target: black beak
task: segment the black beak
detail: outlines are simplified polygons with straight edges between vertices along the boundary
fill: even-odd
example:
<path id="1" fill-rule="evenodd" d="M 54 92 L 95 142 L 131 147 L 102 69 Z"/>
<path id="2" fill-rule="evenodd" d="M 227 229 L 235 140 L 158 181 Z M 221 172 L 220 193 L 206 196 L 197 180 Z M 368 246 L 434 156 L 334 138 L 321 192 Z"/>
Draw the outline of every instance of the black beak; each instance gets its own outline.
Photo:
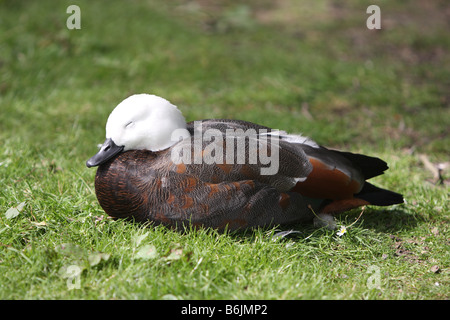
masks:
<path id="1" fill-rule="evenodd" d="M 106 139 L 97 154 L 96 154 L 92 157 L 85 163 L 88 168 L 92 167 L 97 166 L 109 160 L 116 155 L 121 152 L 124 148 L 124 146 L 117 146 L 112 139 L 108 138 L 110 139 Z"/>

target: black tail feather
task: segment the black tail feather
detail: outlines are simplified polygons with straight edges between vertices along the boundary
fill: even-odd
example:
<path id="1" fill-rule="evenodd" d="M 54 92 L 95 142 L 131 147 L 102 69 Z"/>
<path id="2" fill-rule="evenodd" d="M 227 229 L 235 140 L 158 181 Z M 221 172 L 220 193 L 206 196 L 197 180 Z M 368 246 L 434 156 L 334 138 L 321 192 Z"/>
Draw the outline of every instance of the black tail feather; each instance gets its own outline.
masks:
<path id="1" fill-rule="evenodd" d="M 366 201 L 373 205 L 382 206 L 387 206 L 395 204 L 399 204 L 404 202 L 404 198 L 401 194 L 388 190 L 377 187 L 367 182 L 366 181 L 362 189 L 359 193 L 355 195 L 355 197 Z"/>
<path id="2" fill-rule="evenodd" d="M 354 153 L 337 151 L 333 150 L 335 152 L 337 152 L 352 162 L 353 165 L 359 168 L 362 172 L 365 179 L 366 180 L 379 175 L 383 174 L 388 168 L 388 166 L 386 162 L 378 158 Z"/>

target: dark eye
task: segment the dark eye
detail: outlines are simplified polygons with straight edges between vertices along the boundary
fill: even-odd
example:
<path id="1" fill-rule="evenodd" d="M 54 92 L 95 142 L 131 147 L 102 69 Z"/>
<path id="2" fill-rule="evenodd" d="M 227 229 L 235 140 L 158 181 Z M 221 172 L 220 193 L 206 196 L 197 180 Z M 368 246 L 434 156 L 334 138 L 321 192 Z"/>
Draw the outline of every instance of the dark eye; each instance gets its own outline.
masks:
<path id="1" fill-rule="evenodd" d="M 133 121 L 128 122 L 125 126 L 125 128 L 129 128 L 130 127 L 134 124 Z"/>

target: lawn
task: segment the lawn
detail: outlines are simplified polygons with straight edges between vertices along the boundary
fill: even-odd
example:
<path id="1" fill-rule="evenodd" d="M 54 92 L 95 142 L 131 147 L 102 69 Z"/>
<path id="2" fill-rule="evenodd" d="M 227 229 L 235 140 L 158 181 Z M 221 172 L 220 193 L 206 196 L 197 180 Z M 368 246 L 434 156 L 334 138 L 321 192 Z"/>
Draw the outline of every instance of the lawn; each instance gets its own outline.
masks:
<path id="1" fill-rule="evenodd" d="M 450 44 L 447 1 L 376 1 L 381 9 L 381 30 L 369 30 L 366 25 L 368 1 L 300 1 L 170 1 L 0 1 L 0 299 L 449 299 L 449 248 Z M 391 168 L 373 183 L 404 194 L 407 203 L 387 208 L 367 207 L 359 219 L 360 209 L 336 217 L 339 226 L 349 226 L 345 235 L 311 225 L 294 226 L 296 233 L 283 237 L 278 233 L 286 228 L 258 229 L 240 233 L 194 230 L 182 233 L 159 226 L 146 226 L 108 219 L 98 203 L 94 191 L 95 170 L 85 167 L 85 161 L 97 151 L 97 144 L 103 142 L 106 117 L 124 97 L 141 92 L 157 94 L 178 105 L 188 120 L 207 118 L 238 118 L 293 132 L 302 132 L 325 146 L 369 154 L 385 159 Z M 67 29 L 67 6 L 77 4 L 81 11 L 81 29 Z"/>

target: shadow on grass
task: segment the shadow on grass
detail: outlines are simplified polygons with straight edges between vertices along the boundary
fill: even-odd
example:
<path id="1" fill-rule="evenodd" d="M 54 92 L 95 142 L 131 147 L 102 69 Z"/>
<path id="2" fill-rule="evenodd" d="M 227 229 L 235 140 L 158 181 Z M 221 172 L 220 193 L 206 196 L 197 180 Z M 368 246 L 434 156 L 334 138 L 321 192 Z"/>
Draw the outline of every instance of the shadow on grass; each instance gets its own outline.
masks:
<path id="1" fill-rule="evenodd" d="M 404 230 L 411 230 L 415 228 L 422 217 L 411 213 L 405 208 L 400 207 L 388 209 L 381 209 L 374 207 L 372 208 L 366 208 L 365 212 L 359 217 L 361 213 L 361 209 L 357 209 L 343 213 L 335 217 L 338 227 L 336 230 L 331 230 L 324 227 L 318 227 L 314 226 L 313 222 L 309 223 L 290 225 L 262 228 L 250 229 L 239 231 L 232 231 L 227 233 L 234 238 L 254 238 L 260 234 L 264 234 L 273 238 L 286 238 L 302 240 L 324 236 L 336 233 L 341 225 L 348 227 L 356 221 L 356 224 L 359 228 L 371 230 L 379 233 L 392 234 Z"/>
<path id="2" fill-rule="evenodd" d="M 417 215 L 410 213 L 407 209 L 399 207 L 400 208 L 396 208 L 387 210 L 383 209 L 371 209 L 364 213 L 361 218 L 361 227 L 373 230 L 378 232 L 387 233 L 397 232 L 401 230 L 407 230 L 414 229 L 417 225 L 421 217 Z M 350 221 L 351 216 L 352 217 L 356 215 L 354 214 L 347 216 L 347 220 Z"/>
<path id="3" fill-rule="evenodd" d="M 328 229 L 325 227 L 318 227 L 314 226 L 313 222 L 300 224 L 252 228 L 240 230 L 219 230 L 190 225 L 178 228 L 172 226 L 166 226 L 150 221 L 144 223 L 135 221 L 132 219 L 111 219 L 114 220 L 122 220 L 139 228 L 145 228 L 157 230 L 163 229 L 167 232 L 176 232 L 182 235 L 188 235 L 194 233 L 208 234 L 209 236 L 226 235 L 237 240 L 253 240 L 257 237 L 270 238 L 274 239 L 279 238 L 285 238 L 303 240 L 311 238 L 316 238 L 336 233 L 339 229 L 333 230 Z M 338 227 L 343 226 L 349 226 L 355 222 L 359 228 L 366 229 L 381 233 L 390 234 L 403 230 L 409 230 L 414 229 L 423 217 L 410 213 L 407 209 L 400 207 L 396 208 L 382 209 L 376 207 L 366 208 L 364 213 L 360 217 L 361 209 L 355 209 L 351 211 L 343 213 L 335 217 Z"/>

